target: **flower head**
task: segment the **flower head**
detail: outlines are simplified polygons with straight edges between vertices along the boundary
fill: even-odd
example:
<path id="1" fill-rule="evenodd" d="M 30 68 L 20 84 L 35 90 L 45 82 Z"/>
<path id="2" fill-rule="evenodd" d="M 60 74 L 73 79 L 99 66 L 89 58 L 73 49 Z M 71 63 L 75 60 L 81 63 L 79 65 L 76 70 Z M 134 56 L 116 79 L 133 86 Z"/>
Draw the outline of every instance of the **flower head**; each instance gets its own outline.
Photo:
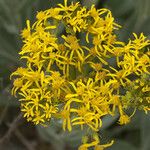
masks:
<path id="1" fill-rule="evenodd" d="M 80 2 L 68 4 L 67 0 L 64 0 L 64 5 L 60 4 L 53 8 L 43 11 L 37 12 L 35 24 L 31 25 L 29 20 L 27 20 L 27 27 L 22 31 L 23 45 L 20 54 L 21 58 L 26 60 L 26 68 L 19 68 L 12 73 L 11 77 L 15 78 L 13 83 L 12 94 L 18 97 L 21 104 L 21 110 L 28 121 L 32 122 L 35 124 L 45 124 L 53 118 L 62 120 L 62 124 L 63 130 L 67 130 L 72 131 L 74 126 L 78 126 L 85 129 L 87 128 L 87 133 L 92 130 L 92 135 L 90 134 L 84 138 L 83 143 L 79 148 L 79 150 L 86 150 L 92 147 L 96 150 L 101 150 L 112 145 L 113 141 L 108 144 L 101 144 L 99 137 L 96 132 L 101 129 L 103 121 L 103 117 L 108 116 L 113 116 L 120 113 L 119 124 L 122 125 L 129 123 L 137 108 L 143 110 L 147 113 L 150 109 L 150 86 L 149 82 L 150 68 L 150 52 L 147 47 L 150 45 L 150 41 L 142 33 L 138 36 L 133 32 L 134 39 L 129 41 L 127 44 L 118 40 L 115 30 L 118 30 L 121 26 L 116 23 L 110 10 L 103 8 L 97 10 L 93 4 L 90 9 L 88 9 L 79 3 Z M 58 34 L 57 29 L 59 26 L 63 26 L 65 32 Z M 126 111 L 129 107 L 134 109 L 133 114 L 129 116 Z M 116 65 L 115 67 L 110 60 L 114 60 Z M 78 35 L 82 35 L 81 39 Z"/>

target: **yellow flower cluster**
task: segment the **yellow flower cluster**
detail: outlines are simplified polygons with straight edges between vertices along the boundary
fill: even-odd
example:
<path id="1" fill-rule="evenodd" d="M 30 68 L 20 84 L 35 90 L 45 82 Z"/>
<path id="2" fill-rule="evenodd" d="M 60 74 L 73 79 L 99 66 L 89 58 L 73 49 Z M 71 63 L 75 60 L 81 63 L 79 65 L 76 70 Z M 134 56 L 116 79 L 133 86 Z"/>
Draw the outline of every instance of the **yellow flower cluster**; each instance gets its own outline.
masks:
<path id="1" fill-rule="evenodd" d="M 31 26 L 29 20 L 27 20 L 27 28 L 22 31 L 22 36 L 24 44 L 20 53 L 22 59 L 26 59 L 26 68 L 18 68 L 11 76 L 11 78 L 15 76 L 12 94 L 19 97 L 21 104 L 21 110 L 28 121 L 30 121 L 36 124 L 45 124 L 52 118 L 56 118 L 62 120 L 63 128 L 65 130 L 73 131 L 73 126 L 79 126 L 82 128 L 87 128 L 96 133 L 91 137 L 84 136 L 83 145 L 79 146 L 79 150 L 86 150 L 92 146 L 96 150 L 102 150 L 106 147 L 112 145 L 113 141 L 108 144 L 100 145 L 100 140 L 96 132 L 102 127 L 102 118 L 107 115 L 115 116 L 118 112 L 121 115 L 118 121 L 120 125 L 127 124 L 138 108 L 148 112 L 150 109 L 150 84 L 145 81 L 150 79 L 150 52 L 148 48 L 150 41 L 141 33 L 139 37 L 134 33 L 134 39 L 125 44 L 124 42 L 118 41 L 115 31 L 121 27 L 117 24 L 116 24 L 110 10 L 104 8 L 97 10 L 93 4 L 90 9 L 88 9 L 80 5 L 80 3 L 72 3 L 68 5 L 66 0 L 64 0 L 64 5 L 60 4 L 55 8 L 51 8 L 47 10 L 38 12 L 36 17 L 37 19 L 35 23 Z M 134 109 L 133 114 L 129 116 L 125 110 L 132 107 Z M 64 32 L 60 34 L 57 33 L 58 28 L 63 28 Z M 110 63 L 112 59 L 116 61 L 115 67 Z M 80 39 L 81 35 L 84 41 Z"/>

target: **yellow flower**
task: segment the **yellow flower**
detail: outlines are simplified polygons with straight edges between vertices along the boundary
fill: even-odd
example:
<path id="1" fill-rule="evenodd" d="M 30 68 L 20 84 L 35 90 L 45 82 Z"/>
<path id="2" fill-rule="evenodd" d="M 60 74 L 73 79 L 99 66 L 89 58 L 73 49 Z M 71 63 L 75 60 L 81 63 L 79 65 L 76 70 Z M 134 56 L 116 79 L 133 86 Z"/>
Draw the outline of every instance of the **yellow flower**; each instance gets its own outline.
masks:
<path id="1" fill-rule="evenodd" d="M 70 113 L 70 108 L 66 109 L 68 110 L 63 110 L 61 111 L 61 115 L 63 122 L 63 129 L 65 132 L 66 128 L 70 131 L 72 130 L 71 122 Z"/>
<path id="2" fill-rule="evenodd" d="M 104 57 L 102 52 L 96 49 L 96 47 L 91 47 L 90 49 L 87 47 L 83 47 L 88 51 L 89 51 L 88 55 L 85 57 L 85 61 L 86 61 L 90 63 L 93 63 L 91 61 L 90 58 L 91 60 L 92 59 L 92 61 L 97 58 L 99 59 L 100 63 L 102 63 L 106 65 L 109 63 L 106 61 L 105 62 L 105 57 Z M 87 61 L 89 60 L 90 61 Z"/>
<path id="3" fill-rule="evenodd" d="M 61 8 L 58 10 L 66 12 L 68 15 L 70 10 L 71 12 L 76 10 L 78 8 L 79 4 L 79 2 L 75 3 L 74 5 L 73 1 L 70 6 L 67 6 L 67 1 L 69 0 L 64 0 L 64 5 L 60 4 L 57 5 Z"/>
<path id="4" fill-rule="evenodd" d="M 139 37 L 134 33 L 133 34 L 135 39 L 132 41 L 132 46 L 135 50 L 136 53 L 139 49 L 140 50 L 146 46 L 150 45 L 150 41 L 147 39 L 146 38 L 142 32 Z"/>
<path id="5" fill-rule="evenodd" d="M 22 104 L 21 107 L 22 107 L 21 111 L 24 112 L 24 117 L 25 117 L 29 118 L 34 116 L 35 114 L 34 115 L 33 107 L 31 106 L 26 105 L 28 104 Z"/>
<path id="6" fill-rule="evenodd" d="M 121 125 L 128 124 L 130 121 L 130 117 L 125 114 L 123 115 L 121 115 L 119 119 L 119 124 Z"/>
<path id="7" fill-rule="evenodd" d="M 109 76 L 113 78 L 115 81 L 115 79 L 119 81 L 122 85 L 123 86 L 125 86 L 125 83 L 130 83 L 131 81 L 126 77 L 130 74 L 130 70 L 119 70 L 119 71 L 114 68 L 110 67 L 111 69 L 115 71 L 115 73 L 110 73 L 106 75 Z"/>
<path id="8" fill-rule="evenodd" d="M 13 95 L 17 96 L 16 95 L 17 90 L 23 86 L 23 79 L 22 78 L 18 78 L 14 80 L 13 85 L 12 91 L 12 95 Z"/>
<path id="9" fill-rule="evenodd" d="M 123 60 L 119 62 L 118 61 L 118 66 L 121 66 L 124 70 L 128 70 L 134 73 L 135 72 L 136 74 L 137 70 L 136 61 L 134 56 L 130 54 L 125 54 Z"/>
<path id="10" fill-rule="evenodd" d="M 103 149 L 109 147 L 115 142 L 113 141 L 109 142 L 111 143 L 101 145 L 100 142 L 100 140 L 97 134 L 95 134 L 97 133 L 93 134 L 92 140 L 94 140 L 89 143 L 88 144 L 88 140 L 89 140 L 87 136 L 86 135 L 86 140 L 83 140 L 83 144 L 77 149 L 79 150 L 88 150 L 88 148 L 94 147 L 94 150 L 105 150 Z"/>
<path id="11" fill-rule="evenodd" d="M 94 149 L 95 150 L 104 150 L 106 148 L 111 146 L 114 142 L 113 139 L 110 143 L 102 145 L 96 145 Z"/>
<path id="12" fill-rule="evenodd" d="M 45 122 L 45 118 L 44 120 L 45 114 L 40 115 L 42 114 L 41 113 L 38 109 L 35 113 L 35 119 L 34 117 L 33 121 L 37 126 L 37 124 Z"/>
<path id="13" fill-rule="evenodd" d="M 150 41 L 141 33 L 139 37 L 133 32 L 134 40 L 129 40 L 127 44 L 119 40 L 115 31 L 121 27 L 120 25 L 116 24 L 111 12 L 111 11 L 105 8 L 100 9 L 96 9 L 93 4 L 89 10 L 78 2 L 77 3 L 71 2 L 71 4 L 66 0 L 64 0 L 64 5 L 58 4 L 55 8 L 51 8 L 37 13 L 36 18 L 37 20 L 31 25 L 29 20 L 26 21 L 27 27 L 22 31 L 23 45 L 21 51 L 19 52 L 21 59 L 25 59 L 26 63 L 26 67 L 24 68 L 20 67 L 9 76 L 14 79 L 12 91 L 12 95 L 18 96 L 22 111 L 26 119 L 36 124 L 42 124 L 43 126 L 49 122 L 51 118 L 58 119 L 62 124 L 62 128 L 71 132 L 73 130 L 73 126 L 79 126 L 83 129 L 87 129 L 87 135 L 84 139 L 83 144 L 77 149 L 82 150 L 87 150 L 93 148 L 96 150 L 102 150 L 112 145 L 113 141 L 107 144 L 101 144 L 98 134 L 95 133 L 100 130 L 103 122 L 103 117 L 108 115 L 112 116 L 117 115 L 117 109 L 120 116 L 118 120 L 119 124 L 122 125 L 129 123 L 132 117 L 135 113 L 137 108 L 143 110 L 147 113 L 150 111 L 150 98 L 149 94 L 150 90 L 149 80 L 150 68 L 150 52 L 147 47 L 150 45 Z M 129 116 L 125 113 L 128 108 L 134 108 L 133 113 Z M 63 27 L 65 31 L 58 34 L 58 28 Z"/>
<path id="14" fill-rule="evenodd" d="M 88 148 L 98 145 L 99 141 L 99 139 L 97 135 L 94 135 L 93 137 L 93 141 L 89 143 L 87 143 L 87 142 L 82 144 L 78 149 L 79 150 L 88 150 Z"/>
<path id="15" fill-rule="evenodd" d="M 23 37 L 24 39 L 29 37 L 30 35 L 31 37 L 31 32 L 30 21 L 28 19 L 26 22 L 27 26 L 28 27 L 24 29 L 21 34 L 22 35 L 22 39 Z"/>
<path id="16" fill-rule="evenodd" d="M 150 66 L 150 59 L 148 55 L 147 54 L 143 54 L 139 59 L 138 57 L 137 64 L 137 70 L 141 75 L 141 73 L 145 73 L 150 74 L 149 70 L 148 70 Z"/>
<path id="17" fill-rule="evenodd" d="M 77 31 L 80 32 L 83 30 L 86 30 L 88 25 L 87 22 L 87 18 L 89 14 L 87 12 L 86 8 L 84 7 L 81 8 L 80 6 L 80 10 L 77 10 L 77 12 L 75 11 L 70 15 L 67 14 L 65 17 L 65 14 L 63 18 L 65 19 L 67 25 L 72 27 L 74 32 L 76 33 Z"/>
<path id="18" fill-rule="evenodd" d="M 80 45 L 79 44 L 77 39 L 76 36 L 74 36 L 70 35 L 66 37 L 63 35 L 62 38 L 66 40 L 65 41 L 64 45 L 70 49 L 70 53 L 69 56 L 70 54 L 69 58 L 71 59 L 77 57 L 76 59 L 80 61 L 81 61 L 81 64 L 83 62 L 84 52 Z"/>
<path id="19" fill-rule="evenodd" d="M 51 105 L 50 106 L 47 102 L 45 108 L 44 106 L 45 117 L 46 119 L 50 119 L 52 114 L 53 113 L 57 113 L 57 107 Z"/>
<path id="20" fill-rule="evenodd" d="M 76 115 L 76 118 L 72 119 L 72 125 L 81 125 L 82 128 L 82 125 L 88 125 L 92 130 L 97 131 L 98 131 L 98 128 L 102 126 L 102 122 L 100 117 L 102 117 L 98 114 L 93 113 L 95 112 L 89 112 L 91 111 L 86 109 L 88 108 L 82 107 L 78 109 L 71 109 L 71 112 L 77 113 L 78 117 Z"/>

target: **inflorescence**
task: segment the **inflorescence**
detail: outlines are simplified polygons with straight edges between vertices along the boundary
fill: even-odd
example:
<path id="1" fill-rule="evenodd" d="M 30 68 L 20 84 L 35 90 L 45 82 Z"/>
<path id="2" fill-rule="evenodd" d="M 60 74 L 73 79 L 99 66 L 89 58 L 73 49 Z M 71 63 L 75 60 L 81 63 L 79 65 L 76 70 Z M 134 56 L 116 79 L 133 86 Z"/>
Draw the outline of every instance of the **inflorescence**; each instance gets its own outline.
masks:
<path id="1" fill-rule="evenodd" d="M 147 81 L 150 79 L 150 52 L 148 48 L 150 41 L 142 33 L 138 36 L 133 32 L 133 39 L 129 40 L 127 44 L 121 41 L 118 41 L 115 31 L 119 29 L 121 26 L 114 22 L 114 19 L 110 10 L 104 8 L 96 10 L 95 6 L 93 4 L 90 9 L 88 9 L 79 3 L 71 3 L 71 5 L 67 5 L 67 0 L 64 0 L 64 5 L 60 4 L 56 7 L 43 11 L 38 12 L 36 16 L 36 21 L 32 26 L 29 20 L 27 20 L 27 27 L 22 32 L 23 43 L 24 43 L 20 53 L 21 59 L 26 59 L 26 68 L 21 67 L 11 74 L 11 78 L 14 77 L 12 93 L 14 96 L 18 96 L 21 103 L 21 110 L 27 119 L 35 124 L 40 124 L 45 125 L 53 118 L 61 120 L 62 124 L 64 130 L 72 131 L 74 126 L 79 126 L 83 129 L 86 128 L 93 131 L 93 136 L 89 138 L 87 134 L 83 138 L 83 143 L 79 148 L 79 150 L 86 150 L 90 147 L 94 147 L 95 150 L 100 150 L 112 145 L 113 141 L 107 144 L 101 145 L 99 136 L 96 132 L 100 130 L 103 123 L 102 118 L 109 115 L 114 116 L 119 114 L 118 124 L 123 125 L 129 123 L 132 117 L 137 109 L 144 110 L 146 114 L 150 109 L 150 82 Z M 133 108 L 133 113 L 129 115 L 126 111 L 130 108 Z M 57 31 L 61 29 L 63 29 L 60 34 Z M 115 61 L 115 65 L 112 64 L 112 60 Z"/>

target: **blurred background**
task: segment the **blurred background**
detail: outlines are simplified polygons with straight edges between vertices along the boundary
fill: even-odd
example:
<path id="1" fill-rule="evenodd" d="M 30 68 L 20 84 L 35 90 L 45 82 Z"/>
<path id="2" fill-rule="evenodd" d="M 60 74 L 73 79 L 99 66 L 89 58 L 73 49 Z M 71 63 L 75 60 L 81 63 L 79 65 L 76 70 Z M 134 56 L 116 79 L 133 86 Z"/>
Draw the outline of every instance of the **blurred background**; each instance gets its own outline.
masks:
<path id="1" fill-rule="evenodd" d="M 27 19 L 31 20 L 32 24 L 35 20 L 35 18 L 37 11 L 44 10 L 55 6 L 59 3 L 63 3 L 63 0 L 0 0 L 0 150 L 76 150 L 81 141 L 81 137 L 84 131 L 82 132 L 76 128 L 72 133 L 63 132 L 61 128 L 61 123 L 52 121 L 48 127 L 36 126 L 30 123 L 27 123 L 25 119 L 24 120 L 20 114 L 19 103 L 17 99 L 11 96 L 11 92 L 12 83 L 9 78 L 10 74 L 20 66 L 24 66 L 23 62 L 19 58 L 18 52 L 20 51 L 22 44 L 20 36 L 21 30 L 25 27 Z M 135 32 L 137 33 L 144 32 L 144 34 L 150 38 L 150 0 L 80 0 L 82 4 L 89 7 L 93 4 L 95 4 L 97 8 L 103 8 L 101 7 L 109 8 L 112 12 L 116 20 L 116 22 L 122 25 L 122 29 L 118 33 L 119 38 L 124 41 L 128 41 L 128 39 L 132 37 L 132 33 Z M 150 150 L 150 114 L 146 115 L 142 112 L 137 112 L 129 125 L 121 126 L 117 125 L 117 117 L 112 118 L 106 117 L 104 119 L 102 128 L 100 132 L 100 137 L 105 141 L 109 141 L 115 139 L 115 144 L 108 150 Z M 72 1 L 78 1 L 76 0 L 69 0 Z"/>

